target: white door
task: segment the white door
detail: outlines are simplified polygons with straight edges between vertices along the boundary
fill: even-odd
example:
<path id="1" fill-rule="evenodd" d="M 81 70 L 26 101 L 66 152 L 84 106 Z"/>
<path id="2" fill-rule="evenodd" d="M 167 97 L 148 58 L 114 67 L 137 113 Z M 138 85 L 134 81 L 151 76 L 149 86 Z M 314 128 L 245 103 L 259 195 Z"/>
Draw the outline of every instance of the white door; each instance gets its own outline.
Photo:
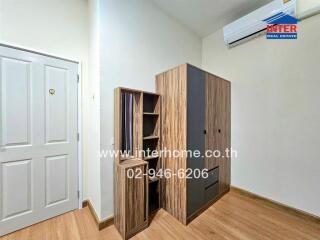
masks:
<path id="1" fill-rule="evenodd" d="M 78 175 L 77 142 L 77 63 L 62 60 L 6 47 L 0 45 L 0 107 L 1 111 L 0 122 L 0 236 L 77 208 L 78 204 Z"/>

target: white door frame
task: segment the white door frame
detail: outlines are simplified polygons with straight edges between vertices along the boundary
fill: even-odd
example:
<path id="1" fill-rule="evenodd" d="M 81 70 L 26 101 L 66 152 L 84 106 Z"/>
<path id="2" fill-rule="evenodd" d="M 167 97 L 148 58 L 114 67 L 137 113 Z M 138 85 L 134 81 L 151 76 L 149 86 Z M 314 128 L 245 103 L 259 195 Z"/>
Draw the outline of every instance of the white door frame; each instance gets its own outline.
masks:
<path id="1" fill-rule="evenodd" d="M 22 46 L 14 43 L 10 43 L 2 41 L 0 41 L 0 46 L 11 48 L 19 50 L 33 53 L 49 57 L 63 60 L 76 63 L 78 64 L 78 74 L 79 78 L 78 83 L 78 104 L 77 108 L 78 112 L 77 127 L 79 136 L 78 141 L 78 153 L 77 151 L 78 159 L 78 179 L 79 209 L 82 208 L 83 196 L 83 170 L 82 147 L 82 78 L 83 80 L 82 71 L 82 65 L 81 60 L 72 59 L 63 57 L 64 56 L 57 56 L 53 54 L 46 52 L 27 47 Z"/>

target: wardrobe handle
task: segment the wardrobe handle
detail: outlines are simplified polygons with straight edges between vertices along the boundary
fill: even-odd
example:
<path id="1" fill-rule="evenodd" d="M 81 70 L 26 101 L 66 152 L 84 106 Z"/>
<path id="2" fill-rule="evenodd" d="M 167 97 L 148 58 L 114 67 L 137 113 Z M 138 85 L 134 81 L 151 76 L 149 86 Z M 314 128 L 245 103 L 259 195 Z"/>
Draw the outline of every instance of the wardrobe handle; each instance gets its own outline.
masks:
<path id="1" fill-rule="evenodd" d="M 218 129 L 218 132 L 221 133 L 221 129 Z"/>
<path id="2" fill-rule="evenodd" d="M 204 130 L 204 134 L 208 133 L 206 132 L 208 131 Z"/>

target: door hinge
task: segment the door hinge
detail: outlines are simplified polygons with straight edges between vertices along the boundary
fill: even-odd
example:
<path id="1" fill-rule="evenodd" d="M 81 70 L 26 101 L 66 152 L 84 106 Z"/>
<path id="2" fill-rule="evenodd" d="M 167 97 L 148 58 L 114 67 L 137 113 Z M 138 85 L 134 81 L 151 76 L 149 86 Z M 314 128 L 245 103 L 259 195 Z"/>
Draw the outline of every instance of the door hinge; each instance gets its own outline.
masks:
<path id="1" fill-rule="evenodd" d="M 78 143 L 80 139 L 80 134 L 78 132 L 77 134 L 77 139 Z"/>
<path id="2" fill-rule="evenodd" d="M 77 194 L 79 200 L 80 198 L 80 191 L 78 189 Z"/>
<path id="3" fill-rule="evenodd" d="M 78 84 L 80 80 L 80 77 L 78 73 L 77 75 L 77 80 Z"/>

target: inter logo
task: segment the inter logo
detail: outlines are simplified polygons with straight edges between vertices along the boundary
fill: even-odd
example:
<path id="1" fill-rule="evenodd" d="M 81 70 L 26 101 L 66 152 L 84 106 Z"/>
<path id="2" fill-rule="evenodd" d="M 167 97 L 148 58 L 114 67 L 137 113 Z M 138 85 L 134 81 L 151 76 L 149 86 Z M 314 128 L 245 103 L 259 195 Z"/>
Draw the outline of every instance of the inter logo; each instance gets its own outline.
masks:
<path id="1" fill-rule="evenodd" d="M 275 15 L 264 20 L 267 24 L 267 39 L 297 39 L 297 26 L 298 20 L 294 17 L 289 15 L 282 12 Z"/>

